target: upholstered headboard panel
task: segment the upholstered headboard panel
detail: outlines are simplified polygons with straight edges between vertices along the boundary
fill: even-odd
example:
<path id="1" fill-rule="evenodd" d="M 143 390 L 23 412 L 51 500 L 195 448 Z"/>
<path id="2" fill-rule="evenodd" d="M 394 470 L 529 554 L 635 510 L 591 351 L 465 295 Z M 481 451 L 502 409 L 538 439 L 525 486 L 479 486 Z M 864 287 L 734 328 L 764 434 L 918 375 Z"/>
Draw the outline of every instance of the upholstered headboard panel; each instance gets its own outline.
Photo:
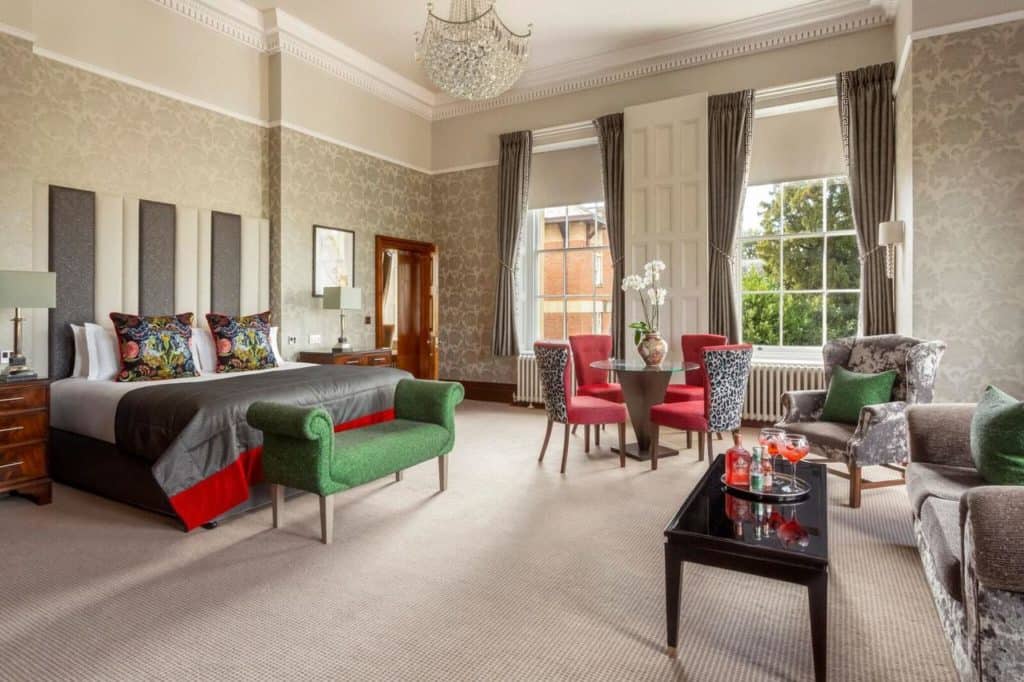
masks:
<path id="1" fill-rule="evenodd" d="M 57 306 L 46 316 L 34 315 L 31 321 L 32 359 L 37 370 L 45 371 L 56 380 L 70 375 L 74 359 L 73 340 L 68 324 L 90 322 L 110 327 L 109 313 L 116 311 L 150 315 L 194 312 L 199 326 L 209 311 L 247 315 L 269 308 L 269 220 L 64 187 L 36 185 L 34 215 L 34 268 L 54 271 L 57 275 Z"/>

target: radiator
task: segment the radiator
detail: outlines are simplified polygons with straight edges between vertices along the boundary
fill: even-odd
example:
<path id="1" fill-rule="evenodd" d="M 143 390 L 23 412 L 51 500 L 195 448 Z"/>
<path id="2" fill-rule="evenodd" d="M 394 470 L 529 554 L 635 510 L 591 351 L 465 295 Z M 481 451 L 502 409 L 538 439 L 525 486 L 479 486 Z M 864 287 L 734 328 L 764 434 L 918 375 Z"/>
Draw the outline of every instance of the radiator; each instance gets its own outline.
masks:
<path id="1" fill-rule="evenodd" d="M 530 404 L 543 405 L 544 400 L 541 381 L 535 355 L 531 354 L 524 354 L 517 357 L 516 387 L 513 401 L 518 404 Z M 571 390 L 575 393 L 575 381 L 574 372 L 570 370 L 572 385 Z"/>
<path id="2" fill-rule="evenodd" d="M 753 421 L 776 422 L 783 417 L 781 397 L 783 393 L 790 390 L 805 390 L 824 389 L 824 371 L 820 365 L 808 364 L 752 364 L 742 418 Z"/>

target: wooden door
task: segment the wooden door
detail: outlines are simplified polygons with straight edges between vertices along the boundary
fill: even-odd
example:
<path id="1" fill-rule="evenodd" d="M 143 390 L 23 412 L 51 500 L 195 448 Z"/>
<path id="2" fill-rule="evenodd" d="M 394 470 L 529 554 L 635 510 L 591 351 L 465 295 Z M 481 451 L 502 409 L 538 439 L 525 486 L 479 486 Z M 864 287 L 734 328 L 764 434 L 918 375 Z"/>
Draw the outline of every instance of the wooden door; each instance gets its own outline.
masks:
<path id="1" fill-rule="evenodd" d="M 386 345 L 388 335 L 383 322 L 384 252 L 390 251 L 396 254 L 393 266 L 395 271 L 394 290 L 388 294 L 397 298 L 395 317 L 395 365 L 419 378 L 438 379 L 439 358 L 438 331 L 438 261 L 436 248 L 434 244 L 381 236 L 376 237 L 376 329 L 378 346 Z"/>
<path id="2" fill-rule="evenodd" d="M 397 260 L 397 307 L 396 330 L 397 342 L 396 365 L 420 378 L 422 371 L 422 357 L 423 353 L 422 338 L 424 330 L 421 300 L 422 282 L 422 264 L 419 255 L 413 252 L 399 250 Z"/>
<path id="3" fill-rule="evenodd" d="M 423 304 L 420 312 L 421 316 L 421 330 L 420 341 L 421 353 L 420 378 L 437 379 L 439 375 L 437 276 L 437 269 L 438 265 L 436 252 L 426 253 L 422 251 L 419 255 L 422 293 L 421 300 Z"/>
<path id="4" fill-rule="evenodd" d="M 672 360 L 681 360 L 680 337 L 682 333 L 705 332 L 708 324 L 707 147 L 707 94 L 702 93 L 626 108 L 624 114 L 626 261 L 626 274 L 641 273 L 644 263 L 654 259 L 661 259 L 668 266 L 661 285 L 668 290 L 668 298 L 661 314 L 661 334 L 668 343 Z M 626 296 L 626 322 L 643 319 L 637 297 L 632 294 Z M 682 372 L 674 380 L 683 380 Z"/>

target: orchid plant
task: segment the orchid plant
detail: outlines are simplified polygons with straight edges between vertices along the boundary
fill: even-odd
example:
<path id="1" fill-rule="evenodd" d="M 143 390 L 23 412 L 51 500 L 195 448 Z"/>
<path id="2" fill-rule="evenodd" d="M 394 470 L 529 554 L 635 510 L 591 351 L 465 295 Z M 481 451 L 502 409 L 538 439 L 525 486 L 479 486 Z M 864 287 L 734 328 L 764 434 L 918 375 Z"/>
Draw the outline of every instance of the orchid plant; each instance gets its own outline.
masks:
<path id="1" fill-rule="evenodd" d="M 644 320 L 631 323 L 627 325 L 634 330 L 634 344 L 638 345 L 645 334 L 657 333 L 660 321 L 660 308 L 664 304 L 668 291 L 659 286 L 661 274 L 666 268 L 665 264 L 659 260 L 654 260 L 645 264 L 643 275 L 635 274 L 624 277 L 621 286 L 623 292 L 636 291 L 639 296 L 644 316 Z"/>

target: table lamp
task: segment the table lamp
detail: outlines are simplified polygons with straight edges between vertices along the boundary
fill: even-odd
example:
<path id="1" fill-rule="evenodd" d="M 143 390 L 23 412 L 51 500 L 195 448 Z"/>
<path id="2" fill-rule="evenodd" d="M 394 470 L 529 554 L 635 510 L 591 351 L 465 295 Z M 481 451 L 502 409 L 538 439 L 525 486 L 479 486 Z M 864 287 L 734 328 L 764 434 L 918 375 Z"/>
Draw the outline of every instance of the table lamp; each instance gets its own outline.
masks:
<path id="1" fill-rule="evenodd" d="M 351 351 L 352 347 L 345 335 L 344 326 L 345 310 L 362 310 L 362 295 L 361 288 L 353 287 L 323 287 L 323 308 L 330 310 L 339 310 L 341 326 L 338 342 L 332 349 L 334 353 Z"/>
<path id="2" fill-rule="evenodd" d="M 21 313 L 21 308 L 54 308 L 56 304 L 56 274 L 48 272 L 20 271 L 0 270 L 0 307 L 14 307 L 14 348 L 8 365 L 0 375 L 0 381 L 9 382 L 35 379 L 38 375 L 31 368 L 21 350 L 23 320 Z"/>

